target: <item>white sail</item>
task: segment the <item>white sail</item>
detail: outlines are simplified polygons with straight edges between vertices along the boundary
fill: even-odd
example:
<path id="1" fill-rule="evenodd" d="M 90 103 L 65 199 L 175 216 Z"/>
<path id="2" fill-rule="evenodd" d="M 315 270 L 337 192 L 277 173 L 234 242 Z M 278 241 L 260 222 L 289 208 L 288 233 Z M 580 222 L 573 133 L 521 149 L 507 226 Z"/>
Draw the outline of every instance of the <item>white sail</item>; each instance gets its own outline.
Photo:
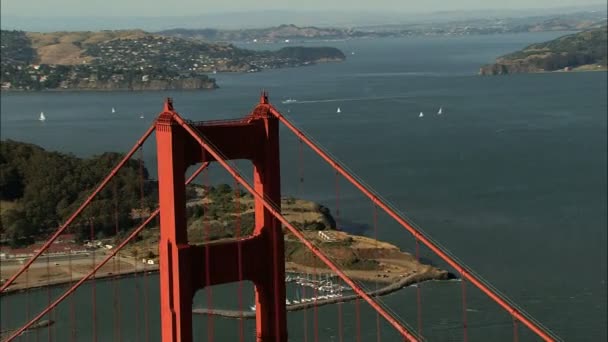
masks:
<path id="1" fill-rule="evenodd" d="M 420 112 L 419 116 L 420 118 L 424 116 L 423 112 Z"/>
<path id="2" fill-rule="evenodd" d="M 442 114 L 442 107 L 439 108 L 441 109 L 439 109 L 437 114 L 440 115 Z"/>
<path id="3" fill-rule="evenodd" d="M 43 112 L 41 112 L 39 118 L 40 121 L 45 121 L 46 119 L 46 118 Z"/>
<path id="4" fill-rule="evenodd" d="M 338 107 L 336 113 L 341 113 L 341 111 L 340 107 Z"/>
<path id="5" fill-rule="evenodd" d="M 116 112 L 115 108 L 113 107 L 112 106 L 111 112 L 114 113 Z"/>

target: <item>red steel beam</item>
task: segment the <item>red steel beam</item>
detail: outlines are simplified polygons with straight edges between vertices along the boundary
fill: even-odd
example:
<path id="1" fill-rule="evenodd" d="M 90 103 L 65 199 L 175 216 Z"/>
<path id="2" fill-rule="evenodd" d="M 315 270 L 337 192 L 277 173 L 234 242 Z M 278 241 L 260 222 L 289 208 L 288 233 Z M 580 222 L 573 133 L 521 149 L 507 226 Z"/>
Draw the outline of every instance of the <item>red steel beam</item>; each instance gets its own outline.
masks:
<path id="1" fill-rule="evenodd" d="M 103 190 L 107 184 L 145 141 L 154 130 L 155 126 L 151 125 L 148 129 L 132 148 L 112 170 L 101 183 L 68 219 L 52 236 L 30 260 L 16 273 L 6 282 L 0 287 L 0 293 L 6 290 L 21 274 L 27 270 L 32 263 L 44 252 L 48 249 L 48 248 L 67 228 L 89 204 L 97 194 Z"/>
<path id="2" fill-rule="evenodd" d="M 381 315 L 408 341 L 417 342 L 418 338 L 400 323 L 374 300 L 352 280 L 319 249 L 306 239 L 304 235 L 287 220 L 283 217 L 281 213 L 261 195 L 255 191 L 243 177 L 225 161 L 216 149 L 203 138 L 186 122 L 177 115 L 173 117 L 197 142 L 241 184 L 253 195 L 260 200 L 266 209 L 287 228 L 308 248 L 342 279 L 361 297 L 367 302 Z"/>
<path id="3" fill-rule="evenodd" d="M 390 216 L 411 233 L 415 238 L 423 243 L 430 249 L 456 270 L 464 278 L 468 280 L 515 318 L 520 321 L 545 341 L 556 341 L 546 330 L 519 312 L 515 307 L 510 304 L 501 296 L 487 286 L 479 279 L 457 261 L 450 256 L 440 247 L 433 242 L 417 229 L 411 225 L 397 213 L 361 183 L 323 150 L 313 142 L 301 131 L 279 112 L 271 106 L 270 112 L 289 128 L 297 137 L 303 141 L 314 151 L 320 156 L 331 166 L 368 197 L 375 204 L 381 208 Z"/>
<path id="4" fill-rule="evenodd" d="M 117 248 L 113 249 L 111 253 L 97 265 L 86 275 L 80 280 L 67 290 L 51 304 L 36 316 L 10 336 L 6 341 L 9 342 L 17 337 L 59 304 L 70 295 L 81 285 L 92 276 L 112 258 L 128 243 L 138 234 L 160 213 L 160 209 L 158 207 L 148 218 L 125 239 Z M 205 162 L 187 179 L 186 184 L 191 183 L 209 164 L 209 162 Z"/>

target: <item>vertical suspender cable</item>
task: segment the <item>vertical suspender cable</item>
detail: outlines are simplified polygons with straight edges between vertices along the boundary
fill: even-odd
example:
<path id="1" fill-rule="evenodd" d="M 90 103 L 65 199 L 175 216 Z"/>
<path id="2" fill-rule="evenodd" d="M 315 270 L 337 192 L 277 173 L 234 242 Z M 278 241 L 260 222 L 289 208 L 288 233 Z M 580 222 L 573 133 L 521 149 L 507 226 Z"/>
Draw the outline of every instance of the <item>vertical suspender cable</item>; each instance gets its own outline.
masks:
<path id="1" fill-rule="evenodd" d="M 237 251 L 238 273 L 239 280 L 238 291 L 239 319 L 239 341 L 244 342 L 244 330 L 243 307 L 243 268 L 242 255 L 241 232 L 241 223 L 240 200 L 241 196 L 238 182 L 235 178 L 234 182 L 235 190 L 234 199 L 236 216 L 235 217 L 235 237 L 237 241 Z"/>
<path id="2" fill-rule="evenodd" d="M 463 339 L 464 342 L 468 342 L 467 320 L 467 313 L 466 292 L 466 281 L 463 276 L 461 281 L 462 301 L 462 309 Z"/>
<path id="3" fill-rule="evenodd" d="M 336 201 L 335 205 L 336 209 L 336 220 L 335 218 L 336 229 L 338 229 L 338 224 L 340 212 L 340 205 L 339 196 L 340 192 L 339 185 L 339 174 L 335 171 L 335 191 L 336 195 L 335 199 Z M 343 342 L 343 313 L 342 315 L 343 306 L 341 301 L 337 302 L 338 318 L 338 330 L 339 342 Z M 358 320 L 358 315 L 357 318 Z"/>
<path id="4" fill-rule="evenodd" d="M 115 276 L 113 278 L 113 291 L 114 289 L 113 298 L 114 324 L 114 341 L 121 342 L 120 321 L 120 306 L 119 289 L 120 265 L 121 261 L 120 258 L 120 254 L 118 254 L 113 260 Z M 114 217 L 115 225 L 115 239 L 118 240 L 119 233 L 119 229 L 118 188 L 117 178 L 113 182 Z"/>
<path id="5" fill-rule="evenodd" d="M 423 334 L 422 325 L 422 313 L 421 292 L 420 283 L 417 279 L 416 284 L 417 306 L 417 317 L 418 335 L 423 337 L 422 332 Z M 416 237 L 415 242 L 415 249 L 416 259 L 419 263 L 420 261 L 420 248 L 418 239 Z"/>
<path id="6" fill-rule="evenodd" d="M 49 253 L 47 250 L 46 257 L 46 265 L 47 279 L 51 280 L 50 273 L 50 258 Z M 51 303 L 51 288 L 50 284 L 47 284 L 47 297 L 48 305 L 52 304 Z M 48 332 L 47 340 L 48 342 L 52 341 L 52 339 L 51 324 L 49 324 L 47 328 L 47 334 Z M 53 309 L 49 314 L 49 319 L 53 318 L 52 313 L 53 315 L 54 311 Z"/>
<path id="7" fill-rule="evenodd" d="M 208 212 L 208 205 L 206 205 L 204 209 L 204 214 L 203 218 L 204 230 L 205 256 L 205 276 L 206 282 L 207 306 L 211 313 L 213 309 L 213 299 L 211 283 L 210 262 L 210 251 L 209 246 L 211 230 L 211 224 Z M 213 341 L 214 335 L 214 328 L 213 315 L 208 313 L 207 318 L 207 325 L 208 341 Z M 206 188 L 210 190 L 209 175 L 208 169 L 205 169 L 203 173 L 203 183 Z"/>
<path id="8" fill-rule="evenodd" d="M 97 340 L 97 328 L 96 305 L 96 274 L 93 274 L 91 282 L 91 287 L 92 291 L 91 295 L 92 299 L 92 327 L 93 341 L 96 342 Z M 90 218 L 90 240 L 93 247 L 92 258 L 91 257 L 92 263 L 92 268 L 95 268 L 96 264 L 95 262 L 96 254 L 96 247 L 94 242 L 95 236 L 94 218 Z"/>
<path id="9" fill-rule="evenodd" d="M 373 203 L 372 202 L 373 208 L 373 220 L 374 238 L 376 246 L 377 259 L 379 259 L 380 255 L 380 253 L 378 243 L 378 215 L 377 206 Z M 380 315 L 376 310 L 376 338 L 377 342 L 381 341 L 380 319 Z M 379 284 L 377 279 L 375 285 L 375 290 L 378 291 Z"/>
<path id="10" fill-rule="evenodd" d="M 313 273 L 312 277 L 313 289 L 313 298 L 312 296 L 313 304 L 313 314 L 314 318 L 313 321 L 313 325 L 314 341 L 317 342 L 319 341 L 318 328 L 318 314 L 317 299 L 318 295 L 316 283 L 317 283 L 317 257 L 312 253 L 313 261 Z"/>
<path id="11" fill-rule="evenodd" d="M 141 309 L 139 294 L 140 294 L 138 269 L 138 265 L 140 261 L 139 248 L 137 247 L 134 251 L 134 270 L 133 268 L 134 274 L 133 278 L 135 294 L 134 295 L 135 304 L 134 308 L 135 314 L 135 340 L 136 342 L 140 341 L 140 307 Z"/>
<path id="12" fill-rule="evenodd" d="M 71 327 L 70 342 L 76 342 L 76 322 L 75 299 L 75 293 L 70 296 L 70 323 Z M 68 256 L 68 263 L 70 279 L 70 287 L 73 286 L 73 282 L 72 259 L 72 249 L 70 249 Z"/>
<path id="13" fill-rule="evenodd" d="M 304 194 L 303 195 L 304 176 L 303 153 L 303 143 L 301 139 L 298 139 L 298 197 L 302 198 Z M 308 337 L 307 306 L 304 306 L 303 313 L 304 338 L 304 342 L 308 342 Z M 306 285 L 301 285 L 302 294 L 301 298 L 304 299 L 306 298 Z"/>
<path id="14" fill-rule="evenodd" d="M 29 321 L 30 319 L 30 299 L 29 278 L 29 267 L 25 272 L 25 281 L 26 301 L 26 320 Z M 28 341 L 29 342 L 30 338 L 29 334 L 26 334 L 26 341 Z"/>
<path id="15" fill-rule="evenodd" d="M 139 165 L 140 199 L 140 220 L 142 224 L 145 220 L 144 215 L 144 195 L 145 197 L 144 188 L 144 169 L 143 160 L 144 156 L 143 147 L 143 143 L 139 150 Z M 147 263 L 144 263 L 143 277 L 144 279 L 143 292 L 144 300 L 143 298 L 144 306 L 144 311 L 145 341 L 148 342 L 149 340 L 149 331 L 148 298 L 148 279 L 147 275 L 146 268 Z M 145 242 L 144 250 L 146 250 L 148 246 L 147 242 Z"/>
<path id="16" fill-rule="evenodd" d="M 513 340 L 514 342 L 518 342 L 519 340 L 518 327 L 518 323 L 517 318 L 513 317 Z"/>

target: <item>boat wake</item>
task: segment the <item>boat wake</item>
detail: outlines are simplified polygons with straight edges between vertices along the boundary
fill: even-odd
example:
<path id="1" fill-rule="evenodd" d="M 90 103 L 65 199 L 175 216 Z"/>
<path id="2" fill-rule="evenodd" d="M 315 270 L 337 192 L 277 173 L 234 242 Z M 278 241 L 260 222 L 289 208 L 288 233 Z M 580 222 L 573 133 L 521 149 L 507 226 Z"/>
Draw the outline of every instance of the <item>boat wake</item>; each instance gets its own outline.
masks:
<path id="1" fill-rule="evenodd" d="M 399 99 L 414 98 L 410 95 L 401 95 L 399 96 L 381 96 L 350 98 L 329 99 L 307 100 L 300 101 L 295 102 L 296 104 L 319 103 L 344 102 L 355 101 L 365 101 Z"/>

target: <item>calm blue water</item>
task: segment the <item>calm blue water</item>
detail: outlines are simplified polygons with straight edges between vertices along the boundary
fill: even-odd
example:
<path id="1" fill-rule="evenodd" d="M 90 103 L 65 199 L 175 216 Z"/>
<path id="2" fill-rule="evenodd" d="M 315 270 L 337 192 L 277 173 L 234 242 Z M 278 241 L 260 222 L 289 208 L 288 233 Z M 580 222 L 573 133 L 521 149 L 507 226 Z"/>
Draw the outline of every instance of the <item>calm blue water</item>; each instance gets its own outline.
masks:
<path id="1" fill-rule="evenodd" d="M 347 62 L 242 75 L 216 75 L 221 88 L 212 92 L 179 92 L 2 94 L 1 138 L 21 140 L 85 157 L 108 150 L 126 151 L 153 120 L 166 96 L 173 96 L 176 109 L 191 120 L 243 117 L 256 103 L 261 87 L 270 91 L 270 99 L 295 122 L 457 256 L 563 338 L 575 341 L 600 341 L 606 339 L 607 263 L 607 157 L 607 78 L 605 72 L 520 75 L 504 77 L 476 77 L 479 66 L 504 53 L 560 35 L 555 33 L 513 35 L 373 40 L 330 43 L 349 53 Z M 304 186 L 298 188 L 298 142 L 283 129 L 281 150 L 283 195 L 295 195 L 319 201 L 335 210 L 334 173 L 309 151 L 304 153 Z M 424 335 L 435 341 L 461 341 L 460 283 L 424 283 L 422 290 Z M 467 296 L 470 341 L 512 341 L 510 317 L 469 285 Z M 143 279 L 120 281 L 122 317 L 130 317 L 122 323 L 123 341 L 143 340 L 143 307 L 135 305 L 134 286 L 143 286 Z M 343 181 L 340 185 L 340 216 L 345 225 L 366 227 L 373 221 L 370 202 Z M 100 341 L 112 341 L 114 306 L 110 301 L 113 286 L 97 285 L 100 326 L 97 333 Z M 409 324 L 416 326 L 415 290 L 410 288 L 382 299 Z M 25 321 L 25 295 L 2 298 L 2 328 Z M 380 215 L 378 236 L 411 251 L 414 240 L 385 216 Z M 78 340 L 90 341 L 90 288 L 76 294 L 77 310 L 86 318 L 78 321 Z M 321 341 L 337 341 L 337 307 L 324 307 L 319 310 Z M 214 307 L 237 307 L 234 285 L 214 288 Z M 231 340 L 237 336 L 238 322 L 216 319 L 215 340 Z M 303 313 L 289 314 L 290 340 L 304 341 Z M 56 340 L 67 340 L 70 326 L 68 303 L 57 310 L 63 317 L 56 326 Z M 363 341 L 372 340 L 376 334 L 374 314 L 363 305 Z M 354 305 L 344 305 L 346 340 L 354 339 Z M 158 306 L 152 299 L 148 309 L 152 340 L 158 340 Z M 45 291 L 30 294 L 32 313 L 47 301 Z M 196 317 L 195 336 L 206 339 L 206 318 Z M 144 149 L 148 166 L 153 169 L 155 148 L 152 140 Z M 212 182 L 231 181 L 216 167 L 210 178 Z M 150 298 L 158 298 L 157 278 L 149 277 Z M 391 341 L 397 338 L 388 325 L 382 325 L 383 340 Z M 442 267 L 440 260 L 423 248 L 423 256 Z M 279 100 L 291 97 L 303 102 L 284 106 Z M 312 314 L 308 312 L 308 338 L 312 340 Z M 204 292 L 194 300 L 198 306 L 206 305 Z M 520 340 L 535 340 L 522 327 Z M 39 111 L 45 111 L 47 122 L 37 122 Z M 245 307 L 251 305 L 251 291 L 246 291 Z M 250 321 L 247 338 L 254 339 Z M 435 115 L 441 105 L 444 115 Z M 338 105 L 343 114 L 335 114 Z"/>

